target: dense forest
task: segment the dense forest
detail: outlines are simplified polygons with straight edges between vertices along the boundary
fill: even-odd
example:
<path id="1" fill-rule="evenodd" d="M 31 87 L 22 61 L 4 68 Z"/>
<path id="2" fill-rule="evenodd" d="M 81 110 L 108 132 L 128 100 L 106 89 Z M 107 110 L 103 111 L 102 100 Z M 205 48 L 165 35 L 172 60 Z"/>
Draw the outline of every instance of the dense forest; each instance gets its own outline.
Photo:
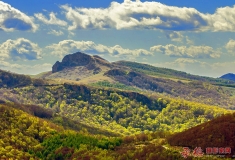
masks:
<path id="1" fill-rule="evenodd" d="M 204 151 L 208 147 L 224 148 L 228 147 L 232 149 L 231 150 L 232 154 L 234 154 L 235 145 L 235 113 L 232 114 L 227 114 L 219 117 L 210 121 L 197 126 L 189 129 L 186 131 L 179 133 L 175 134 L 168 138 L 168 142 L 172 145 L 177 146 L 189 146 L 193 148 L 200 146 Z"/>
<path id="2" fill-rule="evenodd" d="M 17 103 L 34 105 L 36 104 L 42 107 L 49 109 L 54 113 L 61 116 L 66 117 L 79 122 L 90 126 L 94 126 L 125 135 L 129 135 L 135 133 L 140 133 L 143 131 L 154 131 L 159 130 L 163 131 L 167 130 L 176 131 L 181 131 L 214 118 L 222 114 L 228 113 L 232 112 L 215 106 L 209 106 L 204 104 L 177 99 L 163 97 L 159 97 L 155 95 L 147 95 L 129 91 L 109 90 L 98 88 L 92 88 L 81 85 L 77 85 L 63 84 L 65 85 L 51 86 L 39 86 L 41 87 L 30 86 L 19 88 L 15 88 L 11 90 L 3 89 L 0 90 L 1 96 L 5 101 L 12 101 Z"/>
<path id="3" fill-rule="evenodd" d="M 31 107 L 22 105 L 10 103 L 5 103 L 0 105 L 0 117 L 1 123 L 0 130 L 1 128 L 0 139 L 0 155 L 1 159 L 27 159 L 25 160 L 34 159 L 65 159 L 69 160 L 76 159 L 108 159 L 112 160 L 121 159 L 138 159 L 143 160 L 147 159 L 152 160 L 160 159 L 161 160 L 184 159 L 181 154 L 182 152 L 182 148 L 176 148 L 169 145 L 168 141 L 172 144 L 171 140 L 173 136 L 178 136 L 178 134 L 174 135 L 170 132 L 164 131 L 147 132 L 128 136 L 112 136 L 100 134 L 92 134 L 86 130 L 66 129 L 62 126 L 56 125 L 46 118 L 42 119 L 32 115 L 26 112 L 22 111 L 25 107 Z M 198 159 L 191 155 L 187 159 Z M 216 143 L 216 139 L 212 139 L 211 144 Z M 213 159 L 220 159 L 216 156 L 212 155 Z M 230 135 L 232 130 L 225 131 Z M 209 159 L 205 156 L 199 159 Z M 219 121 L 219 117 L 213 121 L 215 121 Z"/>
<path id="4" fill-rule="evenodd" d="M 47 83 L 41 79 L 34 79 L 29 76 L 17 74 L 8 72 L 1 70 L 0 71 L 0 87 L 7 88 L 21 87 L 30 85 L 34 85 L 36 86 L 40 85 L 44 85 Z"/>

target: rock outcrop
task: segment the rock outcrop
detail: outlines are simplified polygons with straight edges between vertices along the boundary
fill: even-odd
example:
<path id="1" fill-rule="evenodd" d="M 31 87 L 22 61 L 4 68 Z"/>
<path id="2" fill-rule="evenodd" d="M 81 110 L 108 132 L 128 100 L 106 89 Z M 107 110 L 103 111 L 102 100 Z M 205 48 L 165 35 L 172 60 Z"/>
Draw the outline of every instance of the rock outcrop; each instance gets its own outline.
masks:
<path id="1" fill-rule="evenodd" d="M 55 73 L 63 70 L 66 68 L 70 68 L 79 66 L 83 66 L 87 68 L 89 70 L 94 70 L 94 74 L 96 74 L 100 72 L 101 70 L 102 69 L 98 66 L 102 66 L 111 67 L 111 63 L 110 63 L 106 60 L 96 55 L 92 56 L 88 55 L 84 53 L 78 52 L 71 54 L 65 56 L 62 60 L 62 62 L 57 61 L 53 66 L 52 69 L 52 73 Z"/>
<path id="2" fill-rule="evenodd" d="M 62 62 L 57 61 L 53 66 L 52 69 L 52 73 L 54 73 L 62 70 L 66 68 L 74 67 L 79 66 L 85 66 L 89 69 L 94 69 L 95 67 L 95 60 L 92 56 L 79 52 L 76 53 L 67 55 L 63 58 Z"/>

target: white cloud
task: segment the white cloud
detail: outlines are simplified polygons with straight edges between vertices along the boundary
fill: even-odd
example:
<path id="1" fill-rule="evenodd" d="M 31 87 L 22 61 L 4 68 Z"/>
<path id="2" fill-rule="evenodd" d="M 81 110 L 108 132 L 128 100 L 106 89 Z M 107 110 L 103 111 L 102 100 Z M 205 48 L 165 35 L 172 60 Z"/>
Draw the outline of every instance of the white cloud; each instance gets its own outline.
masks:
<path id="1" fill-rule="evenodd" d="M 0 65 L 1 69 L 8 70 L 12 71 L 10 72 L 15 72 L 23 74 L 37 74 L 42 72 L 49 71 L 52 69 L 52 64 L 46 63 L 41 64 L 29 65 L 23 64 L 25 65 L 19 64 L 15 64 L 17 63 L 13 64 L 5 61 L 0 61 Z"/>
<path id="2" fill-rule="evenodd" d="M 205 15 L 192 8 L 182 8 L 170 6 L 167 6 L 157 2 L 151 2 L 129 1 L 125 1 L 122 3 L 112 2 L 109 8 L 73 8 L 67 5 L 62 5 L 61 8 L 66 11 L 66 16 L 68 20 L 72 21 L 73 25 L 68 28 L 71 30 L 81 28 L 111 28 L 113 27 L 117 29 L 134 28 L 164 29 L 169 30 L 195 30 L 201 27 L 207 25 L 207 20 Z"/>
<path id="3" fill-rule="evenodd" d="M 214 31 L 230 31 L 234 32 L 235 30 L 235 5 L 232 7 L 224 7 L 218 8 L 214 14 L 207 17 L 211 17 L 210 24 Z"/>
<path id="4" fill-rule="evenodd" d="M 3 59 L 11 59 L 15 61 L 18 60 L 32 60 L 39 59 L 41 54 L 41 50 L 38 46 L 38 45 L 34 43 L 29 40 L 22 38 L 18 38 L 20 39 L 12 40 L 10 39 L 1 44 L 0 45 L 0 57 Z"/>
<path id="5" fill-rule="evenodd" d="M 4 61 L 0 60 L 0 67 L 3 68 L 7 67 L 7 68 L 11 67 L 9 68 L 20 69 L 22 66 L 18 64 L 12 64 L 6 61 Z"/>
<path id="6" fill-rule="evenodd" d="M 230 7 L 218 8 L 214 14 L 205 14 L 200 12 L 193 8 L 169 6 L 154 1 L 150 2 L 142 2 L 139 0 L 133 1 L 129 0 L 125 0 L 123 3 L 113 2 L 111 4 L 108 8 L 73 8 L 68 5 L 62 5 L 61 7 L 64 11 L 67 19 L 73 23 L 69 26 L 69 30 L 82 29 L 104 29 L 108 28 L 125 29 L 135 28 L 146 29 L 157 29 L 179 31 L 205 31 L 209 30 L 216 31 L 235 31 L 235 7 Z"/>
<path id="7" fill-rule="evenodd" d="M 47 33 L 50 34 L 57 36 L 60 36 L 64 34 L 62 31 L 51 30 L 51 31 Z"/>
<path id="8" fill-rule="evenodd" d="M 67 22 L 64 21 L 59 19 L 56 17 L 55 13 L 51 12 L 49 15 L 50 19 L 47 19 L 42 13 L 38 13 L 34 14 L 35 17 L 41 21 L 46 24 L 55 25 L 63 26 L 67 26 Z"/>
<path id="9" fill-rule="evenodd" d="M 150 51 L 163 53 L 164 54 L 168 56 L 176 57 L 189 58 L 216 58 L 220 57 L 221 52 L 218 50 L 214 50 L 212 47 L 208 46 L 188 46 L 190 47 L 184 46 L 176 46 L 172 44 L 170 44 L 163 46 L 164 45 L 159 45 L 151 47 L 150 50 Z"/>
<path id="10" fill-rule="evenodd" d="M 152 53 L 146 50 L 142 49 L 137 49 L 133 50 L 122 48 L 121 46 L 117 45 L 116 45 L 112 47 L 106 46 L 101 44 L 97 44 L 91 41 L 80 41 L 69 40 L 65 40 L 61 41 L 57 44 L 53 44 L 45 48 L 52 50 L 51 54 L 57 55 L 58 56 L 62 58 L 63 56 L 68 54 L 71 53 L 79 51 L 82 52 L 94 54 L 109 54 L 113 56 L 128 55 L 132 56 L 147 55 L 152 55 Z"/>
<path id="11" fill-rule="evenodd" d="M 9 31 L 19 30 L 24 31 L 34 31 L 37 29 L 37 25 L 33 23 L 33 18 L 28 16 L 17 9 L 14 8 L 8 4 L 1 1 L 0 2 L 0 30 Z"/>
<path id="12" fill-rule="evenodd" d="M 229 41 L 225 46 L 225 47 L 228 51 L 229 52 L 235 54 L 235 40 L 232 39 L 230 40 Z"/>

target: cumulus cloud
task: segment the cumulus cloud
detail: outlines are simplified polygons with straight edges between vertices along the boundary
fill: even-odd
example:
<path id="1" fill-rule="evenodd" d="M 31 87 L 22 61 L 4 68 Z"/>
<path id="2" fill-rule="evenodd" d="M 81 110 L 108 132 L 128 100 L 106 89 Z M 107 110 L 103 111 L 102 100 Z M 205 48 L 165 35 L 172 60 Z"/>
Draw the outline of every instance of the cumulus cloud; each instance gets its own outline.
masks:
<path id="1" fill-rule="evenodd" d="M 64 21 L 57 18 L 55 14 L 56 13 L 51 12 L 49 15 L 50 18 L 48 19 L 41 13 L 37 13 L 33 15 L 39 20 L 46 24 L 55 25 L 63 26 L 67 26 L 67 22 Z"/>
<path id="2" fill-rule="evenodd" d="M 222 7 L 217 9 L 215 13 L 209 16 L 207 16 L 211 18 L 210 22 L 211 26 L 214 30 L 215 31 L 230 31 L 234 32 L 235 30 L 235 5 L 232 7 Z"/>
<path id="3" fill-rule="evenodd" d="M 60 31 L 52 30 L 47 33 L 50 34 L 57 36 L 60 36 L 64 34 L 62 31 Z"/>
<path id="4" fill-rule="evenodd" d="M 157 29 L 178 31 L 182 31 L 186 30 L 191 31 L 205 31 L 209 30 L 216 31 L 235 31 L 235 6 L 231 7 L 218 8 L 214 14 L 208 14 L 202 13 L 198 11 L 194 8 L 180 7 L 170 6 L 165 5 L 158 2 L 151 1 L 142 2 L 139 0 L 134 1 L 126 0 L 122 3 L 112 2 L 108 8 L 73 8 L 68 5 L 62 5 L 61 7 L 64 11 L 67 19 L 73 23 L 69 26 L 69 30 L 82 29 L 104 29 L 108 28 L 125 29 L 136 28 L 143 29 Z"/>
<path id="5" fill-rule="evenodd" d="M 66 11 L 66 16 L 68 20 L 72 21 L 73 25 L 68 28 L 71 30 L 81 28 L 109 28 L 113 27 L 117 29 L 140 28 L 160 29 L 173 30 L 191 30 L 199 28 L 207 25 L 207 19 L 205 15 L 192 8 L 181 8 L 177 7 L 169 6 L 156 2 L 151 2 L 129 1 L 125 1 L 122 3 L 112 2 L 109 8 L 73 8 L 67 5 L 62 5 L 61 8 Z"/>
<path id="6" fill-rule="evenodd" d="M 229 41 L 226 45 L 225 48 L 229 51 L 227 52 L 234 53 L 235 55 L 235 40 L 232 39 L 230 40 Z"/>
<path id="7" fill-rule="evenodd" d="M 20 39 L 12 40 L 10 39 L 1 44 L 0 45 L 0 57 L 3 59 L 11 59 L 15 61 L 18 60 L 35 60 L 40 58 L 41 50 L 38 46 L 38 45 L 34 43 L 29 40 L 22 38 L 18 38 Z"/>
<path id="8" fill-rule="evenodd" d="M 23 13 L 17 9 L 14 8 L 10 5 L 1 1 L 0 2 L 0 30 L 7 31 L 21 30 L 22 31 L 34 31 L 37 29 L 37 25 L 33 23 L 33 18 L 30 17 Z"/>
<path id="9" fill-rule="evenodd" d="M 150 50 L 154 52 L 159 52 L 164 54 L 168 56 L 176 57 L 189 58 L 216 58 L 220 57 L 220 53 L 221 54 L 219 50 L 214 50 L 212 47 L 208 46 L 188 46 L 190 47 L 184 46 L 176 46 L 172 44 L 170 44 L 163 46 L 164 45 L 159 45 L 151 47 Z"/>
<path id="10" fill-rule="evenodd" d="M 62 58 L 63 56 L 68 54 L 72 52 L 76 52 L 79 51 L 87 53 L 96 54 L 109 54 L 113 56 L 128 55 L 134 56 L 145 55 L 152 55 L 152 53 L 146 50 L 142 49 L 137 49 L 133 50 L 122 48 L 121 46 L 117 45 L 111 47 L 100 44 L 97 44 L 91 41 L 80 41 L 68 40 L 65 40 L 61 41 L 57 44 L 53 44 L 45 48 L 49 49 L 53 51 L 51 53 L 58 56 Z"/>

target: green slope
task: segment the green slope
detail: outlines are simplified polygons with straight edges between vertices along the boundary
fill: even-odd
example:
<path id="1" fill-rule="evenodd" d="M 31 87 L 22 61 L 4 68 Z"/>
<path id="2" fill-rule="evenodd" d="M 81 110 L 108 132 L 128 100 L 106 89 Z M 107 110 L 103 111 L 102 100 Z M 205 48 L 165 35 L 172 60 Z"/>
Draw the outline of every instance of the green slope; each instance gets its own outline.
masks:
<path id="1" fill-rule="evenodd" d="M 214 83 L 220 85 L 218 84 L 222 84 L 224 85 L 229 83 L 234 84 L 235 84 L 235 82 L 231 81 L 229 82 L 226 80 L 219 78 L 215 78 L 200 76 L 194 75 L 184 72 L 166 68 L 157 67 L 146 64 L 139 63 L 135 62 L 125 61 L 119 61 L 113 63 L 121 66 L 125 66 L 131 68 L 132 70 L 147 74 L 148 75 L 163 77 L 168 78 L 173 78 L 181 80 L 191 80 L 189 81 L 195 80 L 204 81 Z"/>
<path id="2" fill-rule="evenodd" d="M 4 95 L 13 99 L 17 99 L 21 103 L 26 103 L 37 104 L 43 107 L 52 109 L 54 113 L 70 119 L 96 128 L 100 128 L 108 131 L 126 135 L 135 133 L 139 133 L 146 130 L 152 131 L 163 130 L 181 131 L 216 117 L 221 114 L 230 112 L 230 111 L 217 107 L 198 103 L 150 95 L 146 95 L 135 92 L 130 92 L 115 90 L 109 90 L 98 88 L 92 88 L 84 86 L 73 85 L 65 84 L 66 85 L 37 87 L 32 86 L 14 89 L 12 95 Z"/>

